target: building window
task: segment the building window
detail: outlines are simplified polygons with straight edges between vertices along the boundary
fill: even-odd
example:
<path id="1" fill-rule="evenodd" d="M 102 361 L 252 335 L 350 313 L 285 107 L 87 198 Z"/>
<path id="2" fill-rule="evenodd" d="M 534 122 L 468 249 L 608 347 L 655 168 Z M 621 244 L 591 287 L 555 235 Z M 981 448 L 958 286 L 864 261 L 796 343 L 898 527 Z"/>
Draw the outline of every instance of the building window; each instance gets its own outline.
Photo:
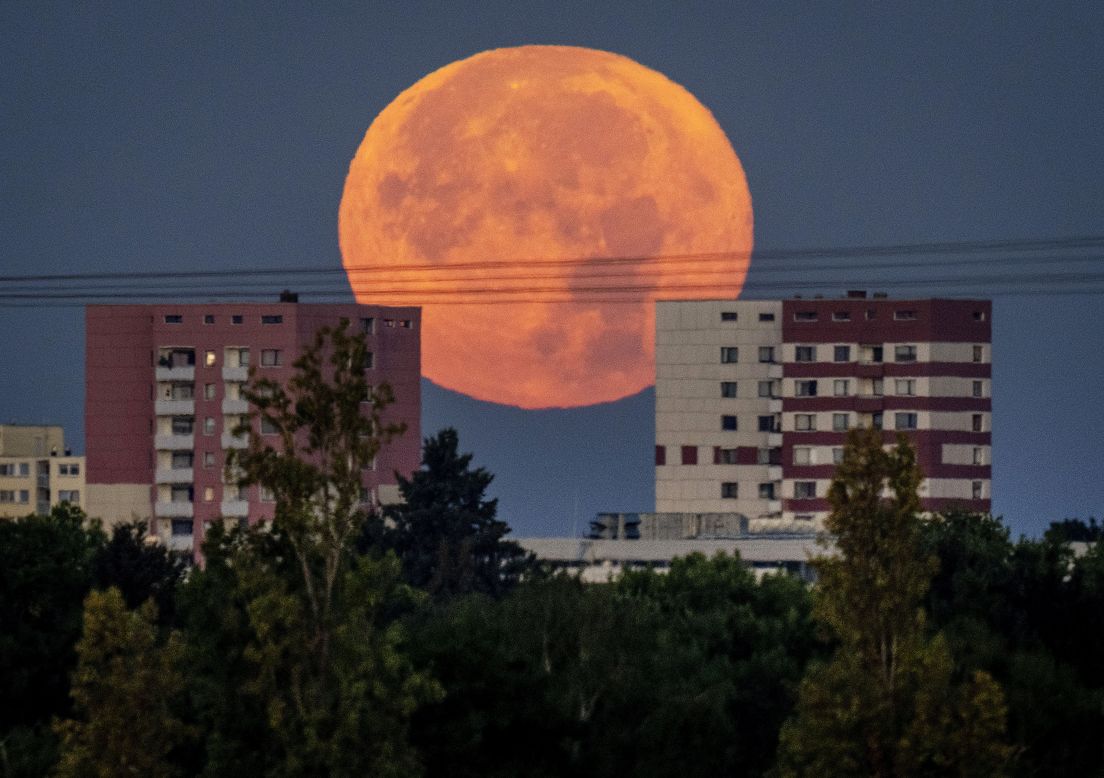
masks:
<path id="1" fill-rule="evenodd" d="M 736 363 L 738 360 L 738 347 L 721 347 L 721 354 L 720 359 L 721 363 Z"/>
<path id="2" fill-rule="evenodd" d="M 833 431 L 846 431 L 849 427 L 849 413 L 833 413 Z"/>
<path id="3" fill-rule="evenodd" d="M 203 317 L 203 323 L 206 325 L 213 325 L 215 322 L 215 316 L 210 314 L 205 314 Z"/>
<path id="4" fill-rule="evenodd" d="M 18 492 L 17 499 L 20 504 L 29 504 L 29 490 L 19 490 Z M 75 491 L 66 493 L 72 495 L 70 498 L 61 500 L 73 503 L 79 502 L 79 493 Z"/>
<path id="5" fill-rule="evenodd" d="M 897 395 L 910 396 L 915 396 L 915 379 L 895 379 L 895 392 Z"/>
<path id="6" fill-rule="evenodd" d="M 250 350 L 247 348 L 240 348 L 238 349 L 231 349 L 231 358 L 237 356 L 236 365 L 232 363 L 228 366 L 247 367 L 250 365 Z"/>
<path id="7" fill-rule="evenodd" d="M 374 356 L 373 352 L 367 351 L 364 356 L 364 361 L 363 366 L 365 370 L 369 370 L 374 368 Z"/>
<path id="8" fill-rule="evenodd" d="M 71 463 L 67 464 L 59 464 L 59 475 L 64 476 L 76 476 L 80 475 L 80 467 L 79 463 Z M 26 475 L 29 473 L 25 470 L 20 474 Z M 25 468 L 28 466 L 24 465 L 21 467 Z"/>
<path id="9" fill-rule="evenodd" d="M 883 429 L 883 412 L 876 412 L 871 414 L 871 425 L 873 429 L 879 430 Z"/>
<path id="10" fill-rule="evenodd" d="M 976 500 L 983 499 L 983 481 L 972 481 L 972 498 Z"/>
<path id="11" fill-rule="evenodd" d="M 268 325 L 280 324 L 284 321 L 282 315 L 261 315 L 261 323 Z"/>
<path id="12" fill-rule="evenodd" d="M 721 418 L 721 428 L 725 431 L 737 431 L 737 417 L 734 415 L 723 415 Z"/>
<path id="13" fill-rule="evenodd" d="M 164 315 L 164 322 L 167 324 L 179 324 L 183 323 L 183 316 L 178 314 L 174 314 L 170 315 Z"/>
<path id="14" fill-rule="evenodd" d="M 986 321 L 986 315 L 984 311 L 973 311 L 973 319 L 976 321 Z"/>
<path id="15" fill-rule="evenodd" d="M 976 363 L 981 363 L 983 360 L 983 346 L 979 345 L 974 345 L 972 349 L 972 361 Z"/>
<path id="16" fill-rule="evenodd" d="M 775 321 L 775 317 L 774 313 L 758 313 L 758 320 L 761 322 L 771 322 Z"/>
<path id="17" fill-rule="evenodd" d="M 871 380 L 871 394 L 874 396 L 884 396 L 884 379 L 877 378 Z"/>
<path id="18" fill-rule="evenodd" d="M 973 380 L 972 383 L 972 396 L 976 398 L 981 398 L 983 395 L 983 382 L 979 380 Z"/>
<path id="19" fill-rule="evenodd" d="M 816 431 L 816 414 L 795 414 L 795 430 L 800 431 Z"/>
<path id="20" fill-rule="evenodd" d="M 739 494 L 738 491 L 738 483 L 734 482 L 723 482 L 721 485 L 721 495 L 722 499 L 738 499 Z"/>
<path id="21" fill-rule="evenodd" d="M 216 365 L 217 359 L 215 351 L 211 350 L 205 351 L 205 367 L 212 367 Z"/>
<path id="22" fill-rule="evenodd" d="M 850 312 L 844 311 L 837 311 L 833 313 L 833 321 L 837 321 L 842 322 L 850 321 L 851 317 Z"/>
<path id="23" fill-rule="evenodd" d="M 896 362 L 915 362 L 917 357 L 917 350 L 915 345 L 896 345 L 894 352 L 894 357 Z"/>
<path id="24" fill-rule="evenodd" d="M 16 464 L 0 464 L 0 476 L 16 476 Z"/>
<path id="25" fill-rule="evenodd" d="M 30 472 L 30 466 L 28 462 L 19 463 L 19 476 L 29 476 Z M 72 475 L 79 475 L 79 465 L 74 464 L 70 466 Z"/>
<path id="26" fill-rule="evenodd" d="M 259 486 L 259 498 L 261 502 L 270 503 L 275 502 L 275 495 L 273 491 L 270 487 L 263 485 Z"/>
<path id="27" fill-rule="evenodd" d="M 216 384 L 212 383 L 206 383 L 204 389 L 204 398 L 207 400 L 212 400 L 216 398 Z"/>
<path id="28" fill-rule="evenodd" d="M 793 450 L 793 465 L 812 465 L 812 449 L 808 447 L 795 447 Z"/>
<path id="29" fill-rule="evenodd" d="M 655 445 L 655 466 L 664 466 L 666 463 L 666 447 L 662 445 Z"/>
<path id="30" fill-rule="evenodd" d="M 844 345 L 838 345 L 834 347 L 834 362 L 850 362 L 850 346 Z"/>
<path id="31" fill-rule="evenodd" d="M 771 398 L 775 396 L 774 387 L 774 380 L 762 380 L 758 382 L 758 397 L 763 398 Z"/>
<path id="32" fill-rule="evenodd" d="M 795 395 L 798 397 L 813 397 L 817 396 L 817 380 L 800 380 L 795 382 Z"/>
<path id="33" fill-rule="evenodd" d="M 794 481 L 794 495 L 795 499 L 814 499 L 816 496 L 816 481 Z"/>
<path id="34" fill-rule="evenodd" d="M 262 434 L 269 435 L 278 434 L 279 431 L 274 421 L 266 416 L 261 416 L 260 421 L 260 430 Z"/>
<path id="35" fill-rule="evenodd" d="M 849 387 L 849 379 L 837 379 L 833 381 L 833 388 L 834 396 L 847 396 L 850 394 Z"/>
<path id="36" fill-rule="evenodd" d="M 203 497 L 204 502 L 210 502 L 214 501 L 214 489 L 211 485 L 204 488 Z"/>
<path id="37" fill-rule="evenodd" d="M 16 494 L 14 490 L 0 490 L 0 503 L 12 503 L 16 502 Z"/>
<path id="38" fill-rule="evenodd" d="M 876 309 L 867 309 L 865 312 L 865 319 L 869 321 L 875 319 L 877 315 Z"/>
<path id="39" fill-rule="evenodd" d="M 177 435 L 189 435 L 193 434 L 194 428 L 194 417 L 177 416 L 172 418 L 171 427 L 172 434 Z"/>
<path id="40" fill-rule="evenodd" d="M 281 351 L 277 349 L 265 349 L 261 351 L 261 365 L 265 367 L 281 366 Z"/>
<path id="41" fill-rule="evenodd" d="M 177 537 L 193 535 L 193 521 L 190 519 L 173 519 L 171 523 L 171 534 Z"/>
<path id="42" fill-rule="evenodd" d="M 763 415 L 758 417 L 758 431 L 763 432 L 777 432 L 780 430 L 776 415 Z"/>
<path id="43" fill-rule="evenodd" d="M 816 311 L 795 311 L 794 318 L 795 321 L 804 322 L 814 322 L 818 320 L 818 315 Z"/>
<path id="44" fill-rule="evenodd" d="M 843 461 L 844 453 L 844 449 L 841 447 L 833 447 L 831 451 L 832 451 L 832 463 L 839 466 Z"/>
<path id="45" fill-rule="evenodd" d="M 780 460 L 772 454 L 775 450 L 780 451 L 780 449 L 762 448 L 757 448 L 757 463 L 761 465 L 766 465 L 779 464 Z"/>
<path id="46" fill-rule="evenodd" d="M 738 464 L 738 449 L 734 448 L 715 448 L 716 455 L 715 458 L 715 464 L 735 465 Z"/>
<path id="47" fill-rule="evenodd" d="M 231 315 L 231 323 L 234 325 L 241 325 L 243 322 L 243 316 L 239 314 Z"/>
<path id="48" fill-rule="evenodd" d="M 865 345 L 860 347 L 860 357 L 862 362 L 869 363 L 879 363 L 883 362 L 884 348 L 880 345 L 876 346 L 872 345 Z"/>
<path id="49" fill-rule="evenodd" d="M 374 333 L 374 318 L 370 317 L 360 318 L 361 333 L 370 335 Z"/>
<path id="50" fill-rule="evenodd" d="M 203 459 L 203 464 L 205 468 L 211 468 L 215 466 L 215 456 L 214 452 L 207 451 L 209 452 L 204 452 Z"/>
<path id="51" fill-rule="evenodd" d="M 972 460 L 974 465 L 984 465 L 984 455 L 983 448 L 979 447 L 974 447 L 972 453 Z"/>
<path id="52" fill-rule="evenodd" d="M 917 320 L 917 312 L 914 310 L 896 310 L 894 313 L 894 319 L 899 321 L 906 320 Z"/>
<path id="53" fill-rule="evenodd" d="M 733 322 L 738 320 L 737 312 L 723 311 L 721 314 L 721 322 Z"/>
<path id="54" fill-rule="evenodd" d="M 772 481 L 758 484 L 759 499 L 774 500 L 775 498 L 775 485 Z"/>
<path id="55" fill-rule="evenodd" d="M 915 430 L 917 427 L 917 414 L 910 412 L 899 412 L 895 414 L 895 429 L 900 430 Z"/>
<path id="56" fill-rule="evenodd" d="M 767 346 L 763 346 L 758 348 L 758 359 L 760 363 L 774 363 L 775 359 L 775 352 L 774 347 Z"/>
<path id="57" fill-rule="evenodd" d="M 189 503 L 193 501 L 193 487 L 189 485 L 178 485 L 171 488 L 171 502 L 176 503 Z"/>
<path id="58" fill-rule="evenodd" d="M 720 386 L 721 390 L 721 397 L 726 398 L 733 398 L 737 397 L 737 382 L 725 382 L 721 382 Z"/>
<path id="59" fill-rule="evenodd" d="M 972 431 L 979 432 L 983 431 L 983 418 L 981 414 L 972 414 Z"/>
<path id="60" fill-rule="evenodd" d="M 206 417 L 204 421 L 204 435 L 211 435 L 215 434 L 215 419 L 212 417 Z"/>
<path id="61" fill-rule="evenodd" d="M 816 346 L 795 346 L 795 362 L 816 362 Z"/>
<path id="62" fill-rule="evenodd" d="M 698 462 L 698 451 L 697 446 L 681 446 L 681 461 L 683 465 L 696 465 Z"/>

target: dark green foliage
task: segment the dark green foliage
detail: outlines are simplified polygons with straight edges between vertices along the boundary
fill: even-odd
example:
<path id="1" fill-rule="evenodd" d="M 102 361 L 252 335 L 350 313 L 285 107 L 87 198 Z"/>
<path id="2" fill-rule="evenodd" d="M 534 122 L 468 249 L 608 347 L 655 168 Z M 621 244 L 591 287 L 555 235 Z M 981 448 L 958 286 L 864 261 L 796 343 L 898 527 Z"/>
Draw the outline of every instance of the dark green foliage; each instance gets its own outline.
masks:
<path id="1" fill-rule="evenodd" d="M 472 454 L 459 454 L 457 432 L 449 427 L 424 441 L 422 467 L 409 478 L 397 477 L 404 502 L 386 507 L 384 516 L 391 524 L 383 533 L 383 545 L 397 553 L 402 562 L 404 579 L 410 584 L 426 590 L 438 601 L 469 593 L 480 593 L 499 598 L 511 589 L 534 564 L 533 559 L 515 543 L 504 538 L 510 531 L 506 523 L 497 519 L 497 500 L 485 500 L 485 490 L 494 477 L 483 468 L 471 469 Z"/>
<path id="2" fill-rule="evenodd" d="M 187 563 L 183 557 L 173 554 L 160 545 L 144 542 L 148 533 L 146 521 L 137 521 L 113 526 L 109 540 L 99 549 L 92 563 L 93 584 L 97 589 L 118 588 L 124 598 L 127 608 L 135 609 L 151 598 L 157 606 L 160 624 L 170 624 L 174 620 L 175 592 L 187 569 Z"/>
<path id="3" fill-rule="evenodd" d="M 1058 543 L 1067 542 L 1079 542 L 1094 543 L 1104 538 L 1104 525 L 1098 524 L 1095 518 L 1091 517 L 1088 522 L 1075 518 L 1067 518 L 1060 521 L 1052 522 L 1044 536 L 1046 540 Z"/>
<path id="4" fill-rule="evenodd" d="M 78 509 L 67 504 L 54 508 L 50 515 L 0 521 L 0 723 L 0 759 L 12 775 L 42 775 L 55 758 L 55 738 L 49 730 L 50 719 L 69 712 L 69 676 L 76 662 L 75 645 L 80 635 L 82 603 L 91 586 L 91 564 L 104 541 L 102 533 L 84 527 L 85 515 Z"/>

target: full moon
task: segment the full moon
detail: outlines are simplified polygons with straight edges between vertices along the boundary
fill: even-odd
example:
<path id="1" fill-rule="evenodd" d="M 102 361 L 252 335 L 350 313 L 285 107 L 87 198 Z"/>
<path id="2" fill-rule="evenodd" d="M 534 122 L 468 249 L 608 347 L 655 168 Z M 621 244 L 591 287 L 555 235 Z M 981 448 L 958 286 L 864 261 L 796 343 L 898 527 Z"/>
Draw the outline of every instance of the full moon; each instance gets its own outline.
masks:
<path id="1" fill-rule="evenodd" d="M 610 52 L 563 46 L 526 46 L 486 51 L 436 70 L 400 94 L 373 120 L 350 166 L 339 210 L 338 229 L 343 263 L 358 302 L 423 306 L 422 359 L 424 376 L 443 386 L 479 399 L 526 408 L 568 407 L 613 401 L 653 384 L 654 300 L 735 297 L 741 292 L 754 240 L 751 200 L 742 165 L 716 119 L 690 92 L 656 71 Z"/>

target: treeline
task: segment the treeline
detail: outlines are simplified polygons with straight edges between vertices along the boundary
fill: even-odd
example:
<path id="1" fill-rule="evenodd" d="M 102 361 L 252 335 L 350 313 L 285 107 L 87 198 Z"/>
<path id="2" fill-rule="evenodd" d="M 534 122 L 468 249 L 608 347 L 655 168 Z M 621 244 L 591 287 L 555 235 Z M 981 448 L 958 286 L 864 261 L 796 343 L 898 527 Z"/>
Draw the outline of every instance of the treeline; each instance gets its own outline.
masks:
<path id="1" fill-rule="evenodd" d="M 189 567 L 146 539 L 144 525 L 116 526 L 109 536 L 71 508 L 0 524 L 0 768 L 4 776 L 429 776 L 1006 775 L 1099 774 L 1104 768 L 1104 665 L 1099 654 L 1104 616 L 1104 544 L 1071 546 L 1071 538 L 1092 537 L 1096 523 L 1062 522 L 1040 540 L 1017 540 L 993 517 L 957 513 L 921 520 L 916 492 L 921 476 L 906 440 L 886 451 L 877 432 L 853 431 L 829 495 L 837 552 L 817 561 L 817 585 L 779 574 L 757 579 L 737 559 L 723 556 L 677 559 L 667 574 L 635 569 L 602 586 L 551 573 L 511 541 L 486 490 L 492 476 L 471 464 L 451 429 L 425 440 L 422 468 L 399 485 L 404 500 L 378 516 L 362 511 L 359 477 L 387 436 L 399 433 L 379 418 L 389 393 L 363 383 L 363 342 L 340 329 L 324 332 L 286 387 L 256 381 L 248 398 L 277 437 L 255 436 L 230 468 L 243 483 L 263 483 L 277 495 L 275 520 L 267 528 L 209 527 L 201 566 Z"/>

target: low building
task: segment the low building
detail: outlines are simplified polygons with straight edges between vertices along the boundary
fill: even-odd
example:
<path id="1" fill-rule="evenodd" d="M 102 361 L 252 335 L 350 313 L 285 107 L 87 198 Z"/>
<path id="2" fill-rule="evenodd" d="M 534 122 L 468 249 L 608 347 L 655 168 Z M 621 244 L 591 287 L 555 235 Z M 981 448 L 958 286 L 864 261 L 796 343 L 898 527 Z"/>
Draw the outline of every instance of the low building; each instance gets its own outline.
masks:
<path id="1" fill-rule="evenodd" d="M 66 502 L 84 509 L 85 457 L 72 455 L 65 447 L 63 428 L 53 425 L 0 425 L 0 518 L 18 518 L 34 513 L 47 514 L 53 506 Z"/>

